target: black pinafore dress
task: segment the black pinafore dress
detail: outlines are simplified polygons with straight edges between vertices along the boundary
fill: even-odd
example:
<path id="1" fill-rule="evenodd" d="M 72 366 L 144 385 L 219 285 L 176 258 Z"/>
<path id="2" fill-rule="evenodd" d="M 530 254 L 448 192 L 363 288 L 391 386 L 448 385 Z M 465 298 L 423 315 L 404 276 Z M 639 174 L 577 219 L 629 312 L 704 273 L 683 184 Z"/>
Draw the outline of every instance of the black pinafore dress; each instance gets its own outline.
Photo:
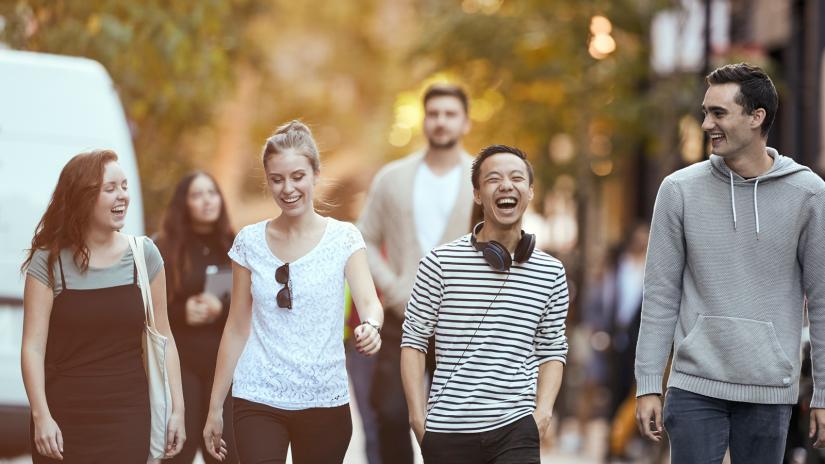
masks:
<path id="1" fill-rule="evenodd" d="M 64 441 L 63 462 L 39 455 L 32 442 L 33 463 L 145 464 L 149 455 L 150 411 L 147 380 L 143 365 L 141 339 L 144 327 L 145 313 L 135 267 L 131 284 L 95 289 L 70 289 L 66 287 L 62 261 L 58 258 L 63 289 L 54 300 L 50 318 L 45 359 L 45 386 L 47 402 L 51 413 L 62 433 Z"/>

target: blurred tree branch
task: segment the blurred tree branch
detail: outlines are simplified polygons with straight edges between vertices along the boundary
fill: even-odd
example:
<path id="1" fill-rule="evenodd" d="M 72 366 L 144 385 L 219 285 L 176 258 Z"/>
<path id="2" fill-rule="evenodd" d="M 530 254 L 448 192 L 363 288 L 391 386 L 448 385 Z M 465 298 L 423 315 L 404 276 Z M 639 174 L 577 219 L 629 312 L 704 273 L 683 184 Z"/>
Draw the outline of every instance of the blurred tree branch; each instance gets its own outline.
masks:
<path id="1" fill-rule="evenodd" d="M 147 218 L 157 218 L 163 195 L 193 163 L 181 148 L 181 136 L 209 122 L 219 101 L 233 88 L 235 66 L 241 62 L 255 66 L 262 61 L 259 50 L 245 39 L 244 31 L 250 18 L 262 11 L 269 2 L 258 0 L 143 0 L 137 3 L 114 0 L 79 1 L 63 0 L 18 0 L 0 3 L 0 13 L 6 20 L 0 39 L 15 49 L 89 57 L 102 63 L 112 76 L 130 122 L 141 171 Z"/>

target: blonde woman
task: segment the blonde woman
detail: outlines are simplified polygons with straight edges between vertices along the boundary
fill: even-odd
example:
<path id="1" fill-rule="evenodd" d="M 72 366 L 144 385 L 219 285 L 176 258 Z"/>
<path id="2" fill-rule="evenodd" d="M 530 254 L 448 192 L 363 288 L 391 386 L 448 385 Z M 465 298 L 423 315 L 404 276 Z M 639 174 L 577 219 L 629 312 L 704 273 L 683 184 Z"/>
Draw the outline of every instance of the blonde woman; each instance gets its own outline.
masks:
<path id="1" fill-rule="evenodd" d="M 350 440 L 352 429 L 343 340 L 344 314 L 344 283 L 348 282 L 362 322 L 354 331 L 358 352 L 369 356 L 381 349 L 380 330 L 383 320 L 383 312 L 369 271 L 363 238 L 353 225 L 320 215 L 313 207 L 314 190 L 320 171 L 319 153 L 309 129 L 297 120 L 280 127 L 266 142 L 262 159 L 269 190 L 281 213 L 278 217 L 243 227 L 229 252 L 233 268 L 233 294 L 228 318 L 221 342 L 204 437 L 209 454 L 222 461 L 227 449 L 221 439 L 224 426 L 222 418 L 224 399 L 232 383 L 236 447 L 241 462 L 285 462 L 289 445 L 296 463 L 323 463 L 342 462 Z"/>

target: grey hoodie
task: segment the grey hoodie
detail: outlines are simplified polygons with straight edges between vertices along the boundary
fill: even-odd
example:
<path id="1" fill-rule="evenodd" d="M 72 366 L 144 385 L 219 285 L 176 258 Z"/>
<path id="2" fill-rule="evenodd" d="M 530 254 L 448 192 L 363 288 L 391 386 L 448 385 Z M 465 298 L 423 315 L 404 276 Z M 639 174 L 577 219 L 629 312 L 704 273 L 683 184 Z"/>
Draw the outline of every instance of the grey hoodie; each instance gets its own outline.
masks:
<path id="1" fill-rule="evenodd" d="M 807 295 L 813 354 L 815 389 L 811 407 L 825 407 L 825 192 L 825 183 L 808 169 L 768 148 L 774 164 L 766 174 L 747 180 L 729 170 L 722 158 L 717 156 L 675 172 L 664 180 L 656 198 L 646 265 L 641 327 L 636 355 L 637 396 L 662 392 L 662 379 L 672 345 L 674 354 L 668 385 L 719 399 L 766 404 L 792 404 L 798 400 L 801 332 L 804 317 L 803 302 Z"/>

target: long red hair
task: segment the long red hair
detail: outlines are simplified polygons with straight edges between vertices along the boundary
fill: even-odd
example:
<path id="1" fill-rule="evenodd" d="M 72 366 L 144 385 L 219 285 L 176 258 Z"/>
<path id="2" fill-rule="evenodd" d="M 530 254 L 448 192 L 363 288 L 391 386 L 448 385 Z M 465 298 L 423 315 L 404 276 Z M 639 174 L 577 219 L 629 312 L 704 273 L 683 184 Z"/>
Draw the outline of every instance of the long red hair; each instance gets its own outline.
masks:
<path id="1" fill-rule="evenodd" d="M 53 267 L 61 249 L 67 248 L 72 250 L 75 263 L 84 272 L 88 269 L 90 254 L 85 242 L 91 214 L 100 192 L 105 165 L 118 159 L 116 152 L 109 150 L 96 150 L 76 155 L 65 165 L 61 172 L 47 209 L 36 227 L 27 258 L 20 267 L 23 271 L 30 263 L 36 250 L 48 250 L 48 272 L 50 284 L 54 285 L 54 274 Z"/>

